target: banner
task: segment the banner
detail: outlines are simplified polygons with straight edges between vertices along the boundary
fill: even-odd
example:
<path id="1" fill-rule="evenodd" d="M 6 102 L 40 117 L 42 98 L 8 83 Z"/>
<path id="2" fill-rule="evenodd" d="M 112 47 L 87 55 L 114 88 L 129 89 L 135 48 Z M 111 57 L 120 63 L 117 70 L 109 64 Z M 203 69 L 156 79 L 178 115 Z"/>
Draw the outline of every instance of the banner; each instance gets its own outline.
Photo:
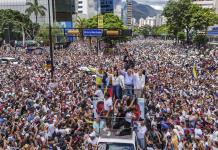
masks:
<path id="1" fill-rule="evenodd" d="M 141 119 L 145 119 L 145 102 L 144 98 L 138 98 L 138 104 L 140 108 L 141 114 L 140 112 L 140 117 Z"/>
<path id="2" fill-rule="evenodd" d="M 194 64 L 193 69 L 193 74 L 194 78 L 198 78 L 197 77 L 196 64 Z"/>
<path id="3" fill-rule="evenodd" d="M 99 15 L 98 18 L 98 28 L 104 28 L 103 17 L 103 15 Z"/>

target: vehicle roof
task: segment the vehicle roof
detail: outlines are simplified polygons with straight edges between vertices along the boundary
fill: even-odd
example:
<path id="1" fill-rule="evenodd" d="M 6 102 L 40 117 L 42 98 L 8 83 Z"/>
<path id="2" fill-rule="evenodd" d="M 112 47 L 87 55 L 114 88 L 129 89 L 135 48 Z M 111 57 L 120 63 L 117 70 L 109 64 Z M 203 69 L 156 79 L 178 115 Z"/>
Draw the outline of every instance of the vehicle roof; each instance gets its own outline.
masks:
<path id="1" fill-rule="evenodd" d="M 117 136 L 103 137 L 100 136 L 98 140 L 98 143 L 102 142 L 113 143 L 133 143 L 134 145 L 135 141 L 135 137 L 136 135 L 134 131 L 131 136 L 128 136 L 129 137 L 131 138 L 126 138 L 127 136 Z"/>
<path id="2" fill-rule="evenodd" d="M 13 60 L 16 58 L 10 57 L 1 57 L 0 59 L 4 59 Z"/>
<path id="3" fill-rule="evenodd" d="M 98 143 L 102 143 L 100 142 L 107 143 L 123 143 L 134 144 L 135 143 L 135 139 L 126 139 L 112 138 L 103 138 L 99 137 Z"/>

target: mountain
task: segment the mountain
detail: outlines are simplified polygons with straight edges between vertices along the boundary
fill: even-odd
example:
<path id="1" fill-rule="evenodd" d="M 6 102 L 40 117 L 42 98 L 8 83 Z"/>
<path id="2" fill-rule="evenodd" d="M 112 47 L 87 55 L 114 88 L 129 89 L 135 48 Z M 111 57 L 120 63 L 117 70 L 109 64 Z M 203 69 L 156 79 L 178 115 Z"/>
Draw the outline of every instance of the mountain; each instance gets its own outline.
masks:
<path id="1" fill-rule="evenodd" d="M 137 1 L 133 1 L 133 6 L 132 4 L 133 10 L 133 16 L 137 21 L 138 22 L 140 18 L 145 18 L 149 16 L 152 17 L 162 13 L 160 10 L 157 10 L 148 5 L 141 4 L 136 2 Z"/>

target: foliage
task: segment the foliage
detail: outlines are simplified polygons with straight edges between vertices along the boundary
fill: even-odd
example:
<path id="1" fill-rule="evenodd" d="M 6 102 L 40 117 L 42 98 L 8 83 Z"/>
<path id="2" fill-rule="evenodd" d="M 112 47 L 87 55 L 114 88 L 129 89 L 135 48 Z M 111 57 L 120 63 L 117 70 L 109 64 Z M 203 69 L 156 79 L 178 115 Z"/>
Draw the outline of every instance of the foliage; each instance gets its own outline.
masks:
<path id="1" fill-rule="evenodd" d="M 39 28 L 39 25 L 35 23 L 32 22 L 27 15 L 23 14 L 18 11 L 7 9 L 5 10 L 0 10 L 0 37 L 3 37 L 4 31 L 7 28 L 9 28 L 11 37 L 11 40 L 18 40 L 22 39 L 22 31 L 24 30 L 26 38 L 29 39 L 33 39 L 34 35 L 35 35 Z"/>
<path id="2" fill-rule="evenodd" d="M 157 26 L 152 28 L 151 30 L 151 34 L 154 35 L 167 35 L 169 31 L 168 26 L 166 25 L 160 25 L 162 26 Z"/>
<path id="3" fill-rule="evenodd" d="M 178 2 L 175 0 L 169 0 L 165 8 L 164 9 L 163 14 L 167 19 L 167 26 L 169 27 L 169 31 L 176 37 L 178 33 L 178 32 L 182 30 L 182 19 L 181 19 L 182 17 L 181 10 L 178 5 Z"/>
<path id="4" fill-rule="evenodd" d="M 148 37 L 146 36 L 150 35 L 151 29 L 152 29 L 151 26 L 147 25 L 144 26 L 140 28 L 139 29 L 139 33 L 143 35 L 144 37 Z"/>
<path id="5" fill-rule="evenodd" d="M 124 29 L 124 26 L 122 20 L 119 19 L 119 17 L 111 13 L 105 13 L 103 16 L 104 28 L 115 29 Z M 97 16 L 95 16 L 87 20 L 87 27 L 90 28 L 97 28 L 98 26 L 97 19 L 98 21 Z"/>
<path id="6" fill-rule="evenodd" d="M 83 18 L 80 18 L 79 15 L 75 21 L 75 27 L 78 28 L 87 28 L 87 19 Z"/>
<path id="7" fill-rule="evenodd" d="M 177 36 L 178 40 L 182 41 L 183 43 L 185 41 L 186 37 L 184 32 L 179 32 Z"/>
<path id="8" fill-rule="evenodd" d="M 163 12 L 163 14 L 167 19 L 167 25 L 169 26 L 169 30 L 176 38 L 180 31 L 185 31 L 187 43 L 189 43 L 191 38 L 191 34 L 190 34 L 192 30 L 198 31 L 199 30 L 207 30 L 208 26 L 214 25 L 217 21 L 217 16 L 213 10 L 200 7 L 199 5 L 193 4 L 191 0 L 170 0 L 167 4 Z"/>
<path id="9" fill-rule="evenodd" d="M 44 26 L 40 26 L 40 28 L 35 38 L 36 41 L 39 42 L 43 41 L 44 44 L 47 45 L 49 44 L 49 26 L 47 25 L 42 25 Z M 52 43 L 55 44 L 56 42 L 56 38 L 58 37 L 62 37 L 60 38 L 64 39 L 64 33 L 61 28 L 55 25 L 55 26 L 52 27 Z"/>
<path id="10" fill-rule="evenodd" d="M 35 16 L 35 22 L 37 23 L 38 18 L 39 14 L 41 16 L 45 16 L 45 11 L 47 10 L 43 5 L 39 5 L 38 0 L 34 0 L 33 4 L 32 2 L 27 2 L 26 5 L 29 6 L 26 10 L 25 12 L 30 16 L 32 14 L 36 15 Z"/>
<path id="11" fill-rule="evenodd" d="M 198 48 L 204 47 L 207 43 L 209 40 L 207 36 L 202 34 L 196 34 L 198 35 L 194 36 L 193 40 L 193 44 L 194 42 Z"/>

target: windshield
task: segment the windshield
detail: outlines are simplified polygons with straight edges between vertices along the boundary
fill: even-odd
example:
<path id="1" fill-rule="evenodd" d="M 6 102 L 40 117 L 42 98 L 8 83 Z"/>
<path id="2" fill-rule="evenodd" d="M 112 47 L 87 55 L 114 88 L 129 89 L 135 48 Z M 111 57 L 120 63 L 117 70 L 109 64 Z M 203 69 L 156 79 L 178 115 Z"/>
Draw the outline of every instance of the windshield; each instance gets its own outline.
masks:
<path id="1" fill-rule="evenodd" d="M 98 146 L 98 150 L 135 150 L 134 147 L 134 145 L 133 144 L 123 143 L 99 143 Z"/>

